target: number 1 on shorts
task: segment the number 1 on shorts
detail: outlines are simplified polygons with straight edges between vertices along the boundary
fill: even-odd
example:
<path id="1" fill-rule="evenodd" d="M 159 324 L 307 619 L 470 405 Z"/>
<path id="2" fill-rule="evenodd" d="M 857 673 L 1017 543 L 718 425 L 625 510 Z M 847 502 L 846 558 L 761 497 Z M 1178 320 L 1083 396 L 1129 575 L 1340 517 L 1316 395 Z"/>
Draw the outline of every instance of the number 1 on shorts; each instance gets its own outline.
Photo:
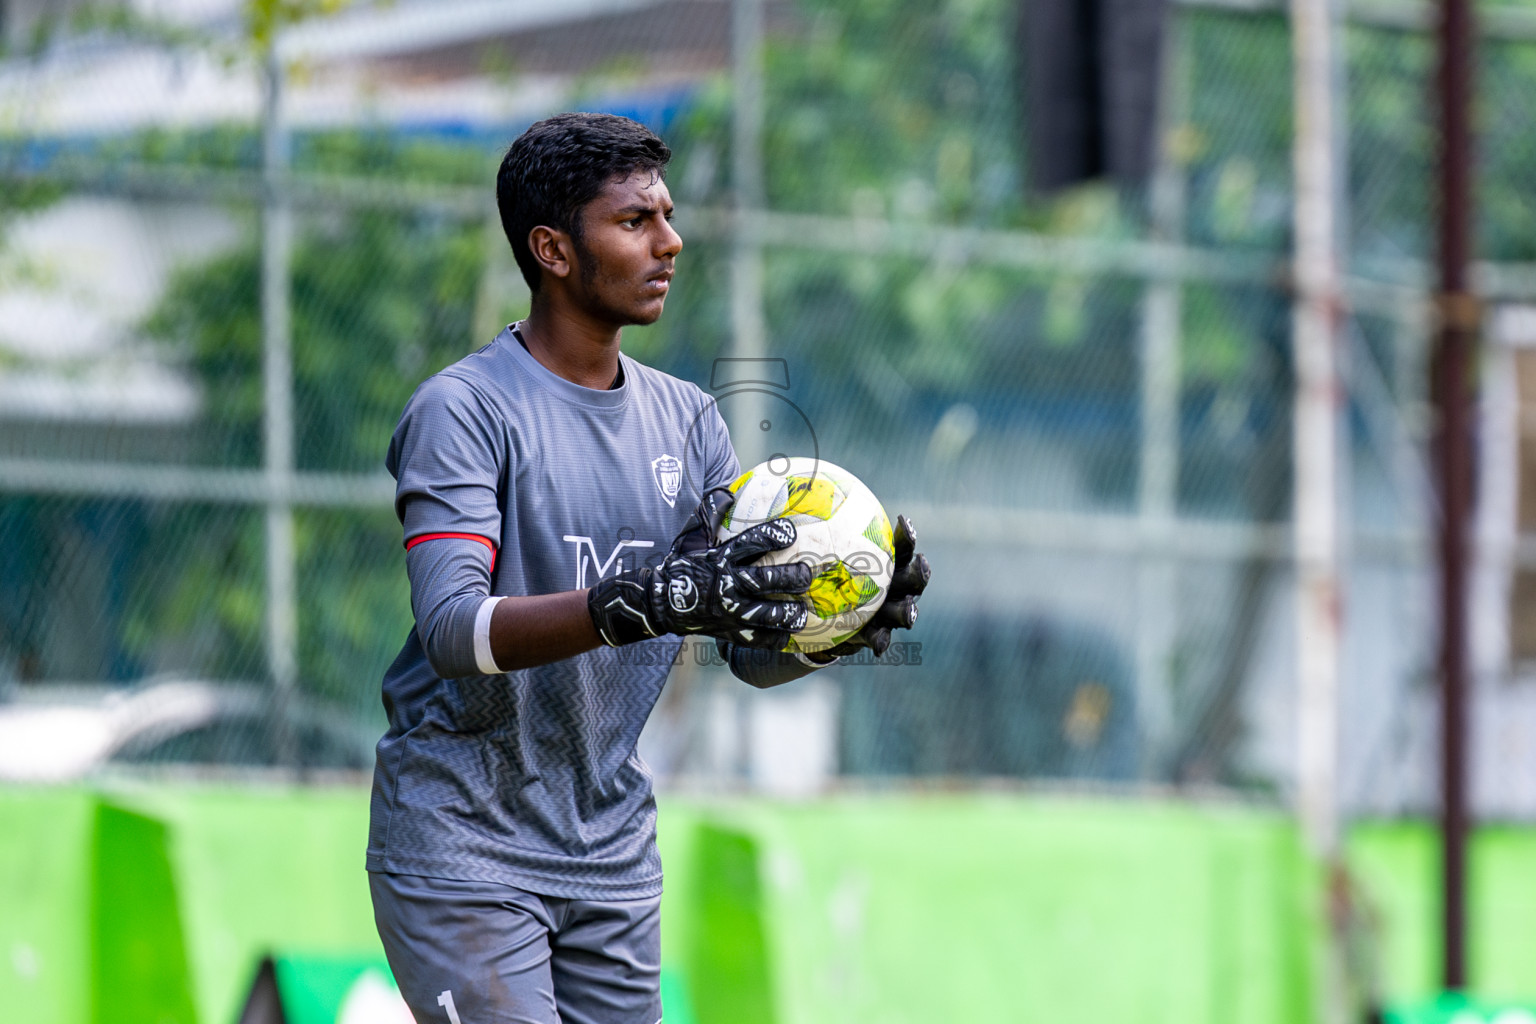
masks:
<path id="1" fill-rule="evenodd" d="M 438 1004 L 445 1008 L 451 1024 L 462 1024 L 456 1010 L 451 990 L 444 990 L 437 998 Z"/>

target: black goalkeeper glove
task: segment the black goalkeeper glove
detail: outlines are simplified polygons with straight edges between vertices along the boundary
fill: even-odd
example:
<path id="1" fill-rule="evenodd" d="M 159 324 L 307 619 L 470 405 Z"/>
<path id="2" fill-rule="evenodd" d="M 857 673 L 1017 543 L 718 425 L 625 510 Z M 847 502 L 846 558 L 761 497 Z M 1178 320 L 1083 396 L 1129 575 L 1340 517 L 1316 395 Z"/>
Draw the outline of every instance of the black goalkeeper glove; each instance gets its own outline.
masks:
<path id="1" fill-rule="evenodd" d="M 915 529 L 907 517 L 899 515 L 893 532 L 894 560 L 893 575 L 883 602 L 858 633 L 828 650 L 806 655 L 813 662 L 829 662 L 832 658 L 852 654 L 863 648 L 870 648 L 876 657 L 882 656 L 890 645 L 892 629 L 911 629 L 918 617 L 917 601 L 925 589 L 931 574 L 930 566 L 925 556 L 915 551 L 916 539 Z"/>
<path id="2" fill-rule="evenodd" d="M 792 633 L 805 627 L 809 607 L 791 596 L 805 593 L 813 578 L 812 568 L 800 563 L 758 567 L 750 564 L 767 552 L 789 547 L 796 539 L 795 525 L 783 519 L 764 522 L 717 546 L 711 545 L 723 518 L 735 499 L 724 487 L 708 492 L 661 563 L 600 580 L 589 592 L 588 609 L 602 641 L 609 646 L 619 646 L 665 634 L 707 634 L 741 646 L 783 649 Z"/>

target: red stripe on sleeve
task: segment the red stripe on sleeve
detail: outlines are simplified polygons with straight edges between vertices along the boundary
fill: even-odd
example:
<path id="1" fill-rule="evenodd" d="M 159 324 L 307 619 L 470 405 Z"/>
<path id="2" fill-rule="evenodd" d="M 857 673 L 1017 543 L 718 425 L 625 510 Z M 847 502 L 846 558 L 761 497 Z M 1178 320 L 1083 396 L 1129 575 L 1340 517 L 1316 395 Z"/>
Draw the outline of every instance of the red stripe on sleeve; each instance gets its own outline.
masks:
<path id="1" fill-rule="evenodd" d="M 419 535 L 409 539 L 404 543 L 407 551 L 426 541 L 441 539 L 455 539 L 473 541 L 485 545 L 491 554 L 491 571 L 494 572 L 497 550 L 492 541 L 485 537 L 468 533 L 441 532 Z"/>

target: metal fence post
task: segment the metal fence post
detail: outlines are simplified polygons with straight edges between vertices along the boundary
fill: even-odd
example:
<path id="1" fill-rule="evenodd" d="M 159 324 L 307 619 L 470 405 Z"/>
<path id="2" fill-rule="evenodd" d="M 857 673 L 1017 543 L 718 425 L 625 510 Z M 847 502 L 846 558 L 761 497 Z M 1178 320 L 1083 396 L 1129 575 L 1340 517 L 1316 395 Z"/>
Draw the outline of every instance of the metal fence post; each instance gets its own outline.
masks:
<path id="1" fill-rule="evenodd" d="M 731 66 L 733 95 L 731 177 L 733 194 L 730 271 L 731 357 L 743 359 L 764 358 L 767 353 L 767 334 L 763 306 L 763 253 L 753 220 L 764 205 L 761 137 L 763 117 L 763 52 L 764 21 L 763 0 L 732 0 Z M 761 444 L 764 403 L 756 392 L 747 390 L 732 396 L 727 423 L 733 444 L 745 469 L 769 456 Z M 752 704 L 746 691 L 736 694 L 735 711 L 737 775 L 750 784 L 752 769 Z"/>
<path id="2" fill-rule="evenodd" d="M 731 178 L 733 195 L 731 249 L 731 356 L 748 359 L 766 357 L 768 347 L 763 302 L 763 252 L 754 221 L 765 204 L 761 138 L 764 108 L 763 38 L 764 34 L 763 0 L 733 0 L 731 57 L 733 97 Z M 734 444 L 745 469 L 771 454 L 759 449 L 763 403 L 750 391 L 732 397 L 730 430 Z"/>
<path id="3" fill-rule="evenodd" d="M 1143 765 L 1161 765 L 1163 750 L 1173 735 L 1170 674 L 1178 625 L 1176 614 L 1177 571 L 1164 541 L 1177 516 L 1181 376 L 1180 349 L 1183 307 L 1183 283 L 1177 279 L 1160 279 L 1149 284 L 1142 304 L 1141 385 L 1141 437 L 1138 506 L 1145 541 L 1137 569 L 1136 680 L 1139 724 L 1146 738 Z M 1177 151 L 1170 137 L 1188 116 L 1188 70 L 1178 19 L 1171 19 L 1167 28 L 1150 199 L 1151 235 L 1155 242 L 1176 244 L 1182 240 L 1187 202 L 1184 156 Z"/>
<path id="4" fill-rule="evenodd" d="M 287 192 L 289 141 L 283 110 L 283 67 L 274 47 L 267 52 L 264 68 L 263 122 L 263 181 L 261 231 L 261 313 L 263 342 L 264 448 L 266 502 L 267 661 L 274 692 L 279 761 L 286 765 L 297 765 L 298 751 L 292 727 L 292 700 L 298 677 L 296 561 L 293 504 L 294 444 L 290 298 L 293 215 Z"/>

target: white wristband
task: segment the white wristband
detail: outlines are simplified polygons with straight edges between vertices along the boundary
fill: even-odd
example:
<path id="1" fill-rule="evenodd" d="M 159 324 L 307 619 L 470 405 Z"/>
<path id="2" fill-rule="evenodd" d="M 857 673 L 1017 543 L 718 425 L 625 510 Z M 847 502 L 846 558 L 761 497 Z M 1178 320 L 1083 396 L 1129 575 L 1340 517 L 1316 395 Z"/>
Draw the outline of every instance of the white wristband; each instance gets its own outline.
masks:
<path id="1" fill-rule="evenodd" d="M 482 601 L 475 618 L 473 638 L 474 651 L 478 669 L 482 674 L 491 675 L 498 674 L 502 671 L 496 663 L 491 650 L 490 635 L 490 625 L 494 608 L 505 598 L 501 597 L 489 597 Z"/>

